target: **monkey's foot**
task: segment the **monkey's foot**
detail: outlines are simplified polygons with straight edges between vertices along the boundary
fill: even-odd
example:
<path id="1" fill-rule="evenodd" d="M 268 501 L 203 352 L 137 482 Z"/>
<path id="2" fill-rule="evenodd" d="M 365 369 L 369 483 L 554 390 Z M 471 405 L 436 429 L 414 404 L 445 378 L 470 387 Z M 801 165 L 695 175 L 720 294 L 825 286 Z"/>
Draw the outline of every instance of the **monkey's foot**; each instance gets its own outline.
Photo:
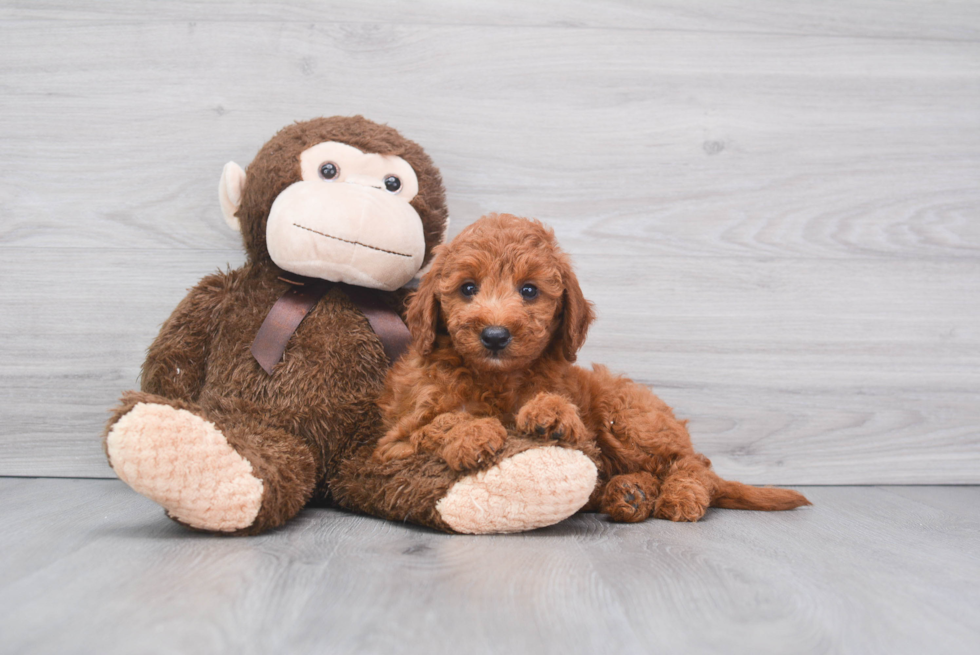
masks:
<path id="1" fill-rule="evenodd" d="M 590 458 L 576 450 L 550 446 L 525 451 L 506 459 L 489 469 L 458 480 L 436 506 L 441 518 L 449 527 L 458 532 L 472 534 L 504 533 L 524 531 L 555 524 L 574 514 L 586 504 L 596 485 L 597 470 Z"/>
<path id="2" fill-rule="evenodd" d="M 262 503 L 263 482 L 254 476 L 251 463 L 236 452 L 216 426 L 191 412 L 166 405 L 149 403 L 138 403 L 113 425 L 105 439 L 111 465 L 118 476 L 136 491 L 161 505 L 171 517 L 189 526 L 205 530 L 229 532 L 248 527 L 254 522 Z"/>

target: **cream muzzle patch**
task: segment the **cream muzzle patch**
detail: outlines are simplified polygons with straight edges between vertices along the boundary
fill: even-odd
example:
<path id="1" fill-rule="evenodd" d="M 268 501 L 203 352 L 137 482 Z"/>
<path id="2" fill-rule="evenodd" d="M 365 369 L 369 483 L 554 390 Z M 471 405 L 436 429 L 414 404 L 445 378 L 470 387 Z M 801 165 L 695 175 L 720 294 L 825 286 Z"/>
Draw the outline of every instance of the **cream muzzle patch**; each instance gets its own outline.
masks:
<path id="1" fill-rule="evenodd" d="M 303 151 L 300 161 L 303 179 L 287 187 L 273 202 L 267 225 L 267 245 L 272 260 L 283 269 L 296 274 L 390 291 L 402 287 L 420 270 L 425 252 L 425 240 L 421 218 L 409 203 L 418 193 L 417 177 L 408 163 L 398 157 L 367 154 L 344 144 L 327 141 Z"/>

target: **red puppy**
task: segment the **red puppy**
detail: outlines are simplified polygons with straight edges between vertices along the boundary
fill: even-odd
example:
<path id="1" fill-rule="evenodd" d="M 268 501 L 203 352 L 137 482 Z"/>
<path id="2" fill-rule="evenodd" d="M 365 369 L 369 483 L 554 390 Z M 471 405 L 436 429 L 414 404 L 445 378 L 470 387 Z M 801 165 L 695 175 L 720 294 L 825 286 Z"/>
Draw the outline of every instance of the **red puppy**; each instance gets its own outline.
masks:
<path id="1" fill-rule="evenodd" d="M 595 314 L 584 298 L 566 255 L 558 248 L 553 232 L 538 222 L 507 215 L 490 215 L 469 226 L 452 242 L 439 248 L 432 268 L 409 303 L 407 318 L 414 341 L 411 349 L 390 372 L 382 402 L 389 430 L 378 444 L 374 457 L 385 461 L 425 450 L 439 453 L 453 470 L 475 469 L 506 440 L 508 432 L 574 447 L 593 457 L 600 471 L 599 484 L 587 508 L 601 510 L 617 521 L 636 522 L 654 516 L 675 521 L 697 521 L 709 506 L 740 509 L 784 510 L 810 504 L 801 494 L 789 490 L 754 487 L 722 479 L 713 472 L 709 459 L 695 452 L 684 423 L 649 389 L 596 364 L 590 372 L 573 364 Z"/>

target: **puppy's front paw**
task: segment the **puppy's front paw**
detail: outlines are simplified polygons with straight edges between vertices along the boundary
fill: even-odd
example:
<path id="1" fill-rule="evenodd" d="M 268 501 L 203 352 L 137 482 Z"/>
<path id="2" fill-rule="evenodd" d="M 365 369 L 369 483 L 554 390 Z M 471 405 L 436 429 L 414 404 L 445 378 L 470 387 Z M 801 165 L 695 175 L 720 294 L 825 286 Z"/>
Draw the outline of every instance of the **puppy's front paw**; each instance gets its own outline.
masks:
<path id="1" fill-rule="evenodd" d="M 405 441 L 390 441 L 386 442 L 379 442 L 373 454 L 375 460 L 382 463 L 386 463 L 396 459 L 403 459 L 415 453 L 415 448 L 409 443 Z"/>
<path id="2" fill-rule="evenodd" d="M 479 418 L 458 423 L 445 433 L 440 453 L 451 469 L 461 471 L 474 469 L 490 459 L 504 444 L 508 433 L 497 418 Z"/>
<path id="3" fill-rule="evenodd" d="M 587 439 L 587 431 L 580 417 L 577 407 L 560 395 L 552 393 L 540 393 L 520 409 L 516 419 L 516 427 L 519 432 L 531 437 L 577 446 L 584 445 Z"/>

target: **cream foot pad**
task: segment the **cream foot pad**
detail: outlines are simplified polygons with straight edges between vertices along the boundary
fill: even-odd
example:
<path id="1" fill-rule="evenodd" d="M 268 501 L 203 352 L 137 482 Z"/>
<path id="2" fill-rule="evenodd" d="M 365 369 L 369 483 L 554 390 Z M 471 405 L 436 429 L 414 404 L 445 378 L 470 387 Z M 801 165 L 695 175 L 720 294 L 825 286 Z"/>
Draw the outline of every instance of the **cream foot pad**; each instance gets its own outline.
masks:
<path id="1" fill-rule="evenodd" d="M 252 525 L 261 506 L 263 482 L 252 475 L 252 465 L 233 449 L 216 426 L 190 412 L 159 404 L 139 403 L 113 426 L 107 436 L 107 449 L 111 464 L 118 477 L 138 492 L 163 506 L 171 516 L 193 527 L 216 531 L 233 531 Z"/>
<path id="2" fill-rule="evenodd" d="M 435 507 L 442 518 L 456 532 L 475 534 L 502 533 L 524 531 L 554 524 L 572 515 L 585 505 L 594 489 L 597 478 L 597 469 L 591 460 L 579 451 L 550 446 L 526 451 L 507 459 L 490 469 L 467 477 L 457 482 Z"/>

